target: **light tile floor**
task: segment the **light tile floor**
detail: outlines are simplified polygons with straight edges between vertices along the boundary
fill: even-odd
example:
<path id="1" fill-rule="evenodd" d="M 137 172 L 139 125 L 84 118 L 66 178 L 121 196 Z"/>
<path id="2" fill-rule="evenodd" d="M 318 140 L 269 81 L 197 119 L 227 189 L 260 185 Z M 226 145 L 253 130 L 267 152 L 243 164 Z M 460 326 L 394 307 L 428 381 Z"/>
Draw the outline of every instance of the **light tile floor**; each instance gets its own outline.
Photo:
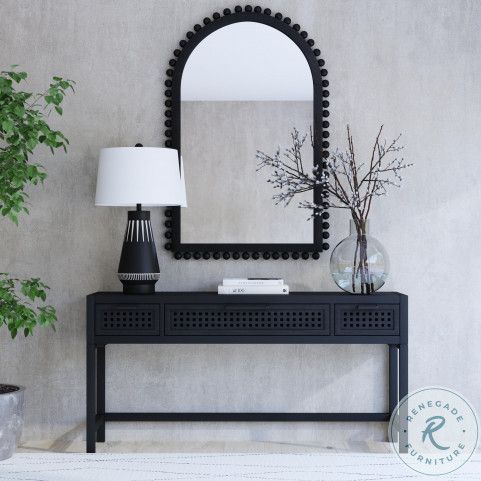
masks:
<path id="1" fill-rule="evenodd" d="M 389 443 L 373 442 L 336 444 L 336 446 L 326 446 L 296 443 L 296 444 L 273 442 L 171 442 L 167 443 L 157 442 L 146 442 L 108 441 L 96 445 L 98 453 L 224 453 L 343 453 L 360 453 L 364 452 L 371 453 L 391 453 Z M 64 442 L 44 440 L 45 441 L 31 441 L 22 443 L 17 450 L 18 453 L 50 452 L 65 453 L 80 453 L 85 452 L 85 440 L 76 440 L 69 442 Z"/>
<path id="2" fill-rule="evenodd" d="M 108 440 L 104 443 L 96 443 L 97 453 L 237 453 L 347 453 L 391 453 L 389 442 L 369 441 L 360 442 L 356 441 L 337 442 L 331 445 L 327 444 L 318 444 L 297 442 L 293 443 L 283 442 L 235 442 L 229 441 L 187 442 L 131 441 Z M 56 453 L 84 453 L 86 449 L 85 440 L 85 424 L 79 424 L 56 439 L 34 440 L 23 441 L 16 451 L 19 453 L 49 452 Z M 120 434 L 116 433 L 117 439 Z"/>

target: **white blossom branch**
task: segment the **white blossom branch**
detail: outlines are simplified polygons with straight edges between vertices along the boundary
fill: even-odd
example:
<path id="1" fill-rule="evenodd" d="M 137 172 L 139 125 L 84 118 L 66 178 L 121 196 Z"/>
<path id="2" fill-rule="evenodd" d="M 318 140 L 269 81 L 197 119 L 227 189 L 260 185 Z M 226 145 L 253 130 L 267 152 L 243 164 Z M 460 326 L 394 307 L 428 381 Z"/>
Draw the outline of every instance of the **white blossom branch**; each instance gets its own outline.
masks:
<path id="1" fill-rule="evenodd" d="M 348 125 L 347 130 L 348 148 L 344 151 L 336 150 L 327 160 L 327 168 L 323 170 L 315 167 L 310 172 L 305 169 L 302 157 L 302 150 L 307 138 L 307 134 L 302 135 L 295 127 L 291 134 L 292 146 L 283 150 L 279 146 L 274 155 L 269 155 L 261 151 L 257 151 L 258 171 L 264 168 L 272 169 L 268 180 L 279 193 L 274 194 L 273 199 L 276 204 L 289 205 L 297 195 L 313 190 L 317 186 L 321 186 L 322 190 L 328 194 L 320 204 L 307 201 L 300 201 L 298 207 L 312 210 L 314 216 L 330 208 L 349 209 L 356 222 L 364 222 L 369 214 L 373 198 L 387 195 L 389 187 L 399 187 L 403 179 L 401 172 L 413 165 L 405 162 L 403 157 L 396 156 L 404 147 L 399 144 L 400 135 L 388 144 L 384 141 L 380 141 L 383 125 L 378 131 L 368 163 L 356 161 L 353 139 Z M 310 134 L 311 145 L 313 145 L 312 128 Z"/>

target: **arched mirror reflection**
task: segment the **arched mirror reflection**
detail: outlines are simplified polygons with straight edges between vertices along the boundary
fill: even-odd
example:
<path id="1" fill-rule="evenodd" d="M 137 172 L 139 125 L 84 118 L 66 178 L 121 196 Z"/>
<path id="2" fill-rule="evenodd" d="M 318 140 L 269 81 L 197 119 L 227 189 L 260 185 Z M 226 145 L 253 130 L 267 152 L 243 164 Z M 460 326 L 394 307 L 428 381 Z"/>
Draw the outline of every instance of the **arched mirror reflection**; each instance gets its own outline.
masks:
<path id="1" fill-rule="evenodd" d="M 264 23 L 244 21 L 230 24 L 213 32 L 202 40 L 189 55 L 182 73 L 180 96 L 180 150 L 183 157 L 189 202 L 189 208 L 182 210 L 180 233 L 182 243 L 219 244 L 313 244 L 313 223 L 306 220 L 310 213 L 293 207 L 287 208 L 274 204 L 272 186 L 267 183 L 268 172 L 257 171 L 256 151 L 274 154 L 278 146 L 282 149 L 293 144 L 291 138 L 294 127 L 307 136 L 303 146 L 303 159 L 313 159 L 310 132 L 313 125 L 313 79 L 310 67 L 302 50 L 284 33 Z M 312 192 L 305 195 L 307 200 L 312 200 Z"/>

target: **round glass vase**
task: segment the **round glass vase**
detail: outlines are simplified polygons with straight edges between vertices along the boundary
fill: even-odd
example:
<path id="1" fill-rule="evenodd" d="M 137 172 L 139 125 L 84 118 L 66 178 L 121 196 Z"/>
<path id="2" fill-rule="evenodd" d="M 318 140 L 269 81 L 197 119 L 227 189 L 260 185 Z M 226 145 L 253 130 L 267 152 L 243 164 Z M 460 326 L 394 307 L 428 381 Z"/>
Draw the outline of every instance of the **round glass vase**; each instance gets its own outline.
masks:
<path id="1" fill-rule="evenodd" d="M 357 294 L 370 294 L 381 288 L 385 283 L 389 270 L 389 259 L 386 251 L 380 242 L 368 234 L 368 221 L 357 223 L 350 219 L 350 235 L 341 241 L 332 252 L 330 262 L 331 275 L 338 286 L 344 291 Z"/>

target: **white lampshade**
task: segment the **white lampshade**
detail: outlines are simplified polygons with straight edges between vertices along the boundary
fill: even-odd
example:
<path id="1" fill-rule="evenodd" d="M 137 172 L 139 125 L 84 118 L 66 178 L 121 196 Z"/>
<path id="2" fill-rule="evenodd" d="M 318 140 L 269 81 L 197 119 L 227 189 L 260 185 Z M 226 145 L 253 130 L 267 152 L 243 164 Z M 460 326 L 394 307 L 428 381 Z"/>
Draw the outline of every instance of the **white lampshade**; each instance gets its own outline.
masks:
<path id="1" fill-rule="evenodd" d="M 95 206 L 133 206 L 140 204 L 147 206 L 187 206 L 182 162 L 179 170 L 179 159 L 177 150 L 168 148 L 146 147 L 115 147 L 101 149 L 99 160 Z"/>

